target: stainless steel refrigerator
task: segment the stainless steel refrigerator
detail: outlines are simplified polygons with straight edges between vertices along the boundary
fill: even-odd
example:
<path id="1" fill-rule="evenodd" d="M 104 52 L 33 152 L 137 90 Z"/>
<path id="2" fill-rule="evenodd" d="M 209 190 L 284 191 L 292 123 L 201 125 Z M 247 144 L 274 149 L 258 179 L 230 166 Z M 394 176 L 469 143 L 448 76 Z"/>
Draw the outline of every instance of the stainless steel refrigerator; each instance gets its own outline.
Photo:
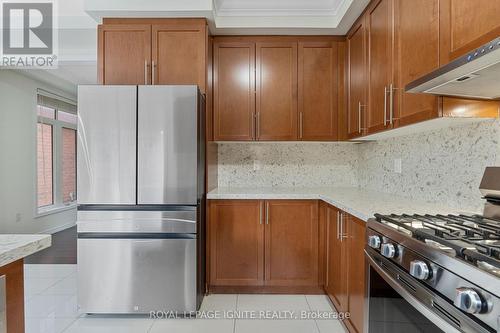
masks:
<path id="1" fill-rule="evenodd" d="M 194 311 L 199 308 L 204 292 L 204 222 L 205 178 L 204 99 L 196 86 L 92 86 L 78 86 L 78 133 L 77 166 L 78 209 L 77 218 L 78 240 L 78 304 L 84 313 L 148 313 L 152 311 Z"/>

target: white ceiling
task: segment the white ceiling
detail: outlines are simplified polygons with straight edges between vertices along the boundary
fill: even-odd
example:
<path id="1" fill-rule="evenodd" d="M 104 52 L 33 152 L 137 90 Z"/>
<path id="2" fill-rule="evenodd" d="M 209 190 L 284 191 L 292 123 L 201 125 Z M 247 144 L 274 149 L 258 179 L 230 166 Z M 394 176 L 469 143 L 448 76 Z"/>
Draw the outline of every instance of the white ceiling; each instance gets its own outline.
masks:
<path id="1" fill-rule="evenodd" d="M 95 84 L 97 79 L 96 59 L 97 55 L 97 26 L 104 17 L 207 17 L 212 35 L 250 35 L 254 34 L 265 35 L 275 34 L 284 35 L 344 35 L 367 5 L 370 0 L 140 0 L 58 0 L 59 50 L 59 68 L 48 70 L 27 70 L 22 73 L 61 86 L 71 85 L 67 90 L 76 91 L 77 84 Z"/>
<path id="2" fill-rule="evenodd" d="M 95 84 L 97 81 L 97 74 L 96 63 L 92 61 L 90 62 L 79 61 L 75 62 L 68 62 L 60 63 L 57 69 L 42 69 L 16 70 L 24 75 L 45 83 L 54 86 L 54 87 L 66 92 L 70 95 L 76 96 L 77 85 L 82 84 Z"/>
<path id="3" fill-rule="evenodd" d="M 367 5 L 370 0 L 213 0 L 214 27 L 212 30 L 214 34 L 284 34 L 305 35 L 309 34 L 320 35 L 344 35 Z"/>
<path id="4" fill-rule="evenodd" d="M 265 0 L 214 0 L 214 9 L 218 16 L 308 16 L 312 15 L 317 16 L 334 16 L 343 11 L 344 7 L 349 6 L 352 0 Z"/>

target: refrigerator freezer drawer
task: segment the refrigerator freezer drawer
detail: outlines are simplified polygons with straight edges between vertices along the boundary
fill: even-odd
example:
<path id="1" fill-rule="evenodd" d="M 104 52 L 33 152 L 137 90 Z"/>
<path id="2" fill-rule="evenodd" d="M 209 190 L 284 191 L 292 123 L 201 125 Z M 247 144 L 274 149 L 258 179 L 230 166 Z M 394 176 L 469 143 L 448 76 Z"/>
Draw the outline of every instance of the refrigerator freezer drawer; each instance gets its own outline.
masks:
<path id="1" fill-rule="evenodd" d="M 196 311 L 196 239 L 78 239 L 78 301 L 80 308 L 84 313 L 107 314 L 148 313 L 150 311 Z"/>
<path id="2" fill-rule="evenodd" d="M 111 233 L 115 232 L 156 233 L 197 233 L 197 226 L 196 222 L 197 212 L 194 206 L 193 210 L 173 211 L 77 211 L 77 228 L 79 233 Z"/>

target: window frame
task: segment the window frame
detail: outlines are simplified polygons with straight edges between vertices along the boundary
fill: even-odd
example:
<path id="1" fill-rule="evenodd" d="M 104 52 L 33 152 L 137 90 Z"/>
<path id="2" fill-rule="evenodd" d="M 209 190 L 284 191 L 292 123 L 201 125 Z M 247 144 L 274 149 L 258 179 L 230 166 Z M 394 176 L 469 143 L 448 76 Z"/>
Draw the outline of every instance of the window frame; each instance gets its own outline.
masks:
<path id="1" fill-rule="evenodd" d="M 77 139 L 78 135 L 77 130 L 77 124 L 69 123 L 58 119 L 58 113 L 59 109 L 53 107 L 55 114 L 55 119 L 48 118 L 38 115 L 38 106 L 40 105 L 37 99 L 35 109 L 36 120 L 35 129 L 37 130 L 37 123 L 48 124 L 52 126 L 52 180 L 53 204 L 39 207 L 38 204 L 38 171 L 37 156 L 35 159 L 35 201 L 35 217 L 43 216 L 66 210 L 74 209 L 78 205 L 76 200 L 64 203 L 63 190 L 63 128 L 71 129 L 76 131 L 76 136 L 75 145 L 77 145 Z M 37 146 L 39 142 L 35 141 L 35 145 Z M 38 141 L 38 134 L 35 135 Z M 60 111 L 68 112 L 69 111 L 61 110 Z M 38 149 L 36 149 L 36 153 L 38 153 Z M 38 92 L 37 96 L 41 94 Z"/>

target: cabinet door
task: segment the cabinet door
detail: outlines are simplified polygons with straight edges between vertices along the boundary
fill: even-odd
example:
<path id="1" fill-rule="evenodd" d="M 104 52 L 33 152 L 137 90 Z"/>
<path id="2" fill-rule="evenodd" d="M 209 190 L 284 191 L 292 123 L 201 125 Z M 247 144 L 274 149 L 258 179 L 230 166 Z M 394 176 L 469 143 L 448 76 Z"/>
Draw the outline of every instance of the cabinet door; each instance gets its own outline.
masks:
<path id="1" fill-rule="evenodd" d="M 265 238 L 265 284 L 269 286 L 318 286 L 318 202 L 313 200 L 272 200 L 265 202 L 265 221 L 266 225 Z"/>
<path id="2" fill-rule="evenodd" d="M 425 0 L 417 1 L 395 0 L 395 18 L 396 22 L 395 32 L 396 52 L 397 56 L 395 69 L 396 75 L 395 113 L 396 125 L 400 126 L 434 118 L 438 116 L 438 97 L 425 94 L 418 94 L 404 93 L 405 85 L 439 67 L 439 0 Z"/>
<path id="3" fill-rule="evenodd" d="M 306 140 L 336 140 L 338 136 L 338 53 L 336 42 L 300 42 L 298 45 L 298 101 L 299 123 L 299 139 Z"/>
<path id="4" fill-rule="evenodd" d="M 366 77 L 366 33 L 365 20 L 363 17 L 353 28 L 347 39 L 348 62 L 347 67 L 348 91 L 348 95 L 347 134 L 348 138 L 353 138 L 361 136 L 365 127 L 367 107 L 366 106 L 366 90 L 367 86 Z"/>
<path id="5" fill-rule="evenodd" d="M 367 116 L 367 129 L 368 133 L 373 133 L 390 127 L 389 121 L 390 117 L 390 85 L 392 78 L 392 59 L 393 53 L 392 30 L 392 0 L 379 0 L 372 3 L 366 14 L 368 53 L 368 93 Z"/>
<path id="6" fill-rule="evenodd" d="M 100 84 L 117 85 L 129 85 L 150 84 L 151 46 L 151 26 L 147 25 L 131 24 L 132 25 L 118 24 L 116 25 L 99 25 L 98 30 L 98 79 Z"/>
<path id="7" fill-rule="evenodd" d="M 328 205 L 326 208 L 325 218 L 326 216 L 326 232 L 327 236 L 326 245 L 326 290 L 327 294 L 335 306 L 338 311 L 347 311 L 347 285 L 346 252 L 345 239 L 341 238 L 341 212 L 334 207 Z"/>
<path id="8" fill-rule="evenodd" d="M 210 202 L 209 240 L 210 244 L 210 285 L 235 286 L 257 286 L 263 284 L 264 270 L 264 245 L 263 202 L 256 200 L 215 200 Z"/>
<path id="9" fill-rule="evenodd" d="M 214 141 L 245 141 L 254 139 L 255 85 L 255 43 L 250 43 L 214 42 L 214 52 L 213 75 L 214 85 L 213 107 L 214 117 Z"/>
<path id="10" fill-rule="evenodd" d="M 206 24 L 203 19 L 198 22 L 182 22 L 178 23 L 155 25 L 152 26 L 152 83 L 162 85 L 199 85 L 201 93 L 205 93 L 206 81 L 206 61 L 207 37 Z"/>
<path id="11" fill-rule="evenodd" d="M 496 38 L 500 35 L 500 1 L 496 0 L 478 0 L 474 1 L 466 0 L 440 0 L 440 44 L 441 66 L 464 54 Z"/>
<path id="12" fill-rule="evenodd" d="M 347 252 L 348 264 L 348 279 L 348 310 L 351 314 L 350 322 L 353 327 L 355 332 L 363 332 L 364 309 L 365 299 L 365 259 L 364 255 L 365 237 L 365 233 L 366 223 L 348 214 L 344 214 L 344 225 L 347 229 L 347 239 L 344 240 L 348 248 Z"/>
<path id="13" fill-rule="evenodd" d="M 256 111 L 257 123 L 256 134 L 257 140 L 297 140 L 297 123 L 298 119 L 297 110 L 297 43 L 293 42 L 265 42 L 256 44 Z"/>

